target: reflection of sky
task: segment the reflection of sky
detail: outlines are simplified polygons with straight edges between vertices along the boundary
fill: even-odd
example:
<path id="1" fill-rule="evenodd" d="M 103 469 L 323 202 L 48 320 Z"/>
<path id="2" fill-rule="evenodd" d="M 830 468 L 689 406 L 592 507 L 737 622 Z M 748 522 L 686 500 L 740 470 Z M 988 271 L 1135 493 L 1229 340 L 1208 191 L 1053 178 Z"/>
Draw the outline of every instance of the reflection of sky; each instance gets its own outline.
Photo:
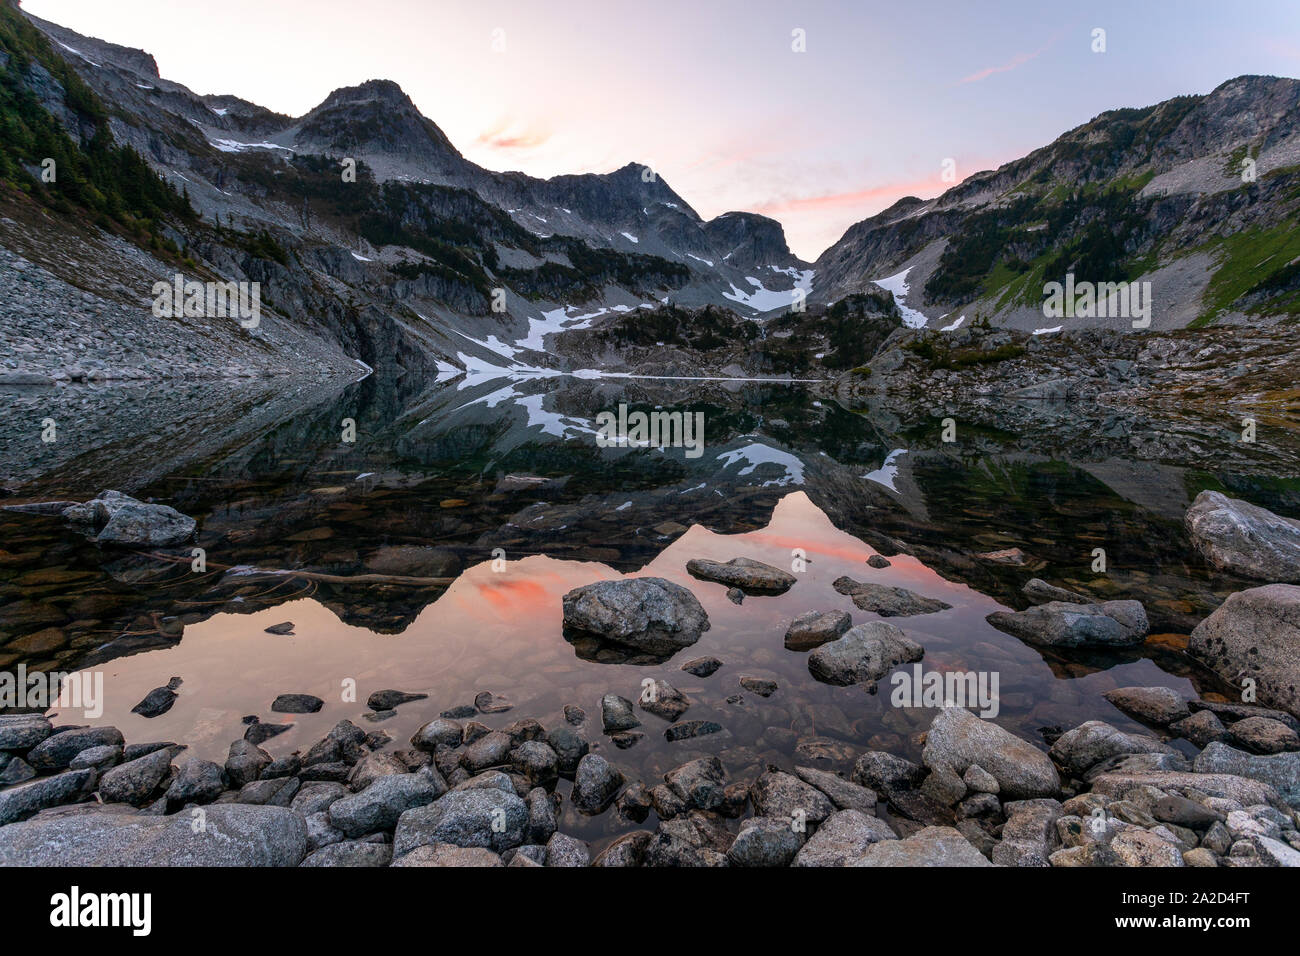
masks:
<path id="1" fill-rule="evenodd" d="M 583 733 L 599 741 L 599 699 L 610 691 L 634 699 L 644 677 L 666 678 L 698 701 L 686 718 L 735 720 L 723 698 L 737 691 L 740 674 L 770 677 L 783 687 L 769 702 L 793 716 L 768 718 L 785 724 L 804 706 L 839 708 L 853 720 L 875 721 L 884 703 L 857 690 L 817 684 L 806 671 L 806 655 L 784 649 L 783 634 L 792 617 L 809 610 L 843 609 L 859 624 L 874 618 L 831 587 L 839 576 L 910 589 L 953 605 L 950 612 L 891 620 L 926 646 L 926 668 L 998 670 L 1003 694 L 1020 701 L 1020 714 L 1008 705 L 1002 718 L 1028 738 L 1049 718 L 1077 723 L 1096 715 L 1121 724 L 1125 721 L 1098 693 L 1128 683 L 1186 683 L 1162 675 L 1151 661 L 1140 661 L 1057 683 L 1037 651 L 987 625 L 983 616 L 1002 607 L 989 597 L 938 576 L 913 557 L 895 556 L 886 570 L 866 566 L 873 549 L 834 526 L 803 492 L 782 498 L 766 527 L 745 534 L 719 535 L 695 524 L 634 576 L 657 575 L 692 589 L 709 615 L 711 627 L 698 642 L 663 665 L 646 667 L 581 661 L 562 637 L 561 597 L 574 587 L 620 575 L 603 563 L 510 554 L 504 573 L 493 572 L 490 558 L 470 568 L 400 635 L 384 635 L 346 624 L 316 600 L 301 599 L 249 615 L 222 614 L 187 628 L 179 645 L 112 661 L 104 666 L 105 710 L 99 721 L 70 712 L 63 721 L 113 724 L 132 742 L 165 739 L 190 744 L 192 755 L 222 761 L 230 742 L 242 735 L 244 714 L 295 726 L 262 745 L 274 755 L 306 750 L 340 719 L 391 733 L 399 750 L 419 724 L 487 689 L 515 702 L 514 711 L 480 718 L 495 728 L 527 715 L 555 727 L 565 704 L 577 703 L 593 716 Z M 740 606 L 730 603 L 723 585 L 694 579 L 684 568 L 690 558 L 728 560 L 741 555 L 790 569 L 796 548 L 806 563 L 794 588 L 779 597 L 748 597 Z M 404 704 L 393 718 L 375 725 L 363 719 L 369 694 L 387 688 L 429 693 L 429 700 Z M 171 711 L 151 720 L 128 711 L 150 691 L 177 675 L 185 681 Z M 630 769 L 668 748 L 659 719 L 646 715 L 647 739 L 616 759 Z M 272 715 L 269 703 L 281 693 L 309 693 L 327 702 L 318 715 Z M 683 660 L 713 653 L 726 663 L 719 676 L 703 681 L 678 670 Z M 263 628 L 286 620 L 295 623 L 295 637 L 267 635 Z M 341 700 L 343 680 L 356 680 L 356 703 Z"/>
<path id="2" fill-rule="evenodd" d="M 811 260 L 851 225 L 908 194 L 930 197 L 945 188 L 940 165 L 951 157 L 959 179 L 1031 151 L 1109 108 L 1144 106 L 1176 95 L 1205 92 L 1243 72 L 1295 76 L 1300 69 L 1300 25 L 1293 0 L 1255 0 L 1244 8 L 1214 0 L 1092 0 L 1087 4 L 1022 0 L 987 4 L 940 0 L 783 3 L 776 0 L 662 0 L 654 5 L 604 0 L 460 3 L 424 0 L 372 0 L 360 8 L 351 0 L 225 0 L 217 16 L 208 0 L 25 0 L 24 9 L 73 29 L 154 53 L 163 75 L 202 93 L 233 93 L 277 111 L 301 116 L 338 87 L 378 77 L 395 79 L 465 155 L 490 169 L 520 169 L 534 175 L 610 171 L 632 161 L 648 163 L 706 219 L 732 209 L 763 212 L 783 222 L 794 251 Z M 1092 31 L 1107 30 L 1107 53 L 1092 53 Z M 806 53 L 791 52 L 794 29 L 805 31 Z M 496 29 L 505 52 L 491 52 Z"/>

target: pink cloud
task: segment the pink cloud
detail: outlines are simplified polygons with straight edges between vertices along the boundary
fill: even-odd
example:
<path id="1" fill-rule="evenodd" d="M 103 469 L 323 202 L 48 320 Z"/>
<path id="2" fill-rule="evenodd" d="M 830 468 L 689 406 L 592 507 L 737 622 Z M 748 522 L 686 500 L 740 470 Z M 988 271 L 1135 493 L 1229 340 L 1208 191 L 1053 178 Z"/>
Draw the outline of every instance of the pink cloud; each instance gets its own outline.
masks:
<path id="1" fill-rule="evenodd" d="M 960 80 L 959 84 L 977 82 L 996 74 L 1009 72 L 1039 57 L 1054 45 L 1061 38 L 1059 33 L 1051 38 L 1043 47 L 1031 53 L 1022 53 L 1018 54 L 1005 64 L 982 69 Z"/>
<path id="2" fill-rule="evenodd" d="M 529 149 L 539 147 L 550 140 L 552 134 L 549 130 L 529 124 L 521 128 L 518 124 L 502 119 L 491 128 L 479 134 L 475 140 L 475 145 L 496 149 Z"/>

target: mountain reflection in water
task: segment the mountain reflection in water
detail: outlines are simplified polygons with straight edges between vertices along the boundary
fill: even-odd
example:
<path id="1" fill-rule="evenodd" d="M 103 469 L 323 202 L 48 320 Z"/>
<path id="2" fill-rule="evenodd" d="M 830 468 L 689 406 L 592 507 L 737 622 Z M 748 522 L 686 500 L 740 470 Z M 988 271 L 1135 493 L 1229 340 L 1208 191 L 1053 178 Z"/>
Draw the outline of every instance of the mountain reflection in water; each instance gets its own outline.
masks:
<path id="1" fill-rule="evenodd" d="M 1028 739 L 1093 718 L 1140 729 L 1100 696 L 1115 686 L 1162 684 L 1185 692 L 1218 688 L 1181 653 L 1182 634 L 1240 583 L 1199 565 L 1181 527 L 1181 511 L 1200 487 L 1246 488 L 1259 503 L 1296 511 L 1293 483 L 1233 466 L 1126 457 L 1105 446 L 1054 454 L 1052 436 L 977 434 L 958 447 L 941 443 L 927 416 L 870 404 L 858 407 L 792 384 L 558 378 L 411 382 L 374 377 L 312 398 L 270 424 L 226 422 L 216 444 L 172 421 L 175 462 L 132 460 L 130 424 L 121 414 L 73 460 L 12 489 L 15 501 L 90 497 L 107 483 L 195 515 L 210 568 L 194 574 L 186 547 L 161 554 L 101 551 L 55 519 L 0 512 L 0 666 L 104 670 L 107 701 L 101 717 L 64 714 L 63 722 L 115 724 L 130 742 L 174 739 L 196 756 L 221 761 L 249 715 L 294 726 L 262 744 L 274 756 L 306 750 L 340 719 L 389 733 L 400 750 L 420 724 L 486 690 L 511 699 L 513 710 L 477 718 L 495 729 L 527 716 L 555 728 L 570 703 L 588 714 L 578 731 L 631 778 L 655 785 L 665 771 L 701 754 L 718 754 L 733 779 L 749 779 L 770 763 L 848 769 L 856 752 L 878 748 L 915 759 L 933 711 L 890 707 L 887 678 L 876 693 L 818 683 L 782 639 L 790 619 L 807 610 L 843 609 L 859 624 L 876 618 L 831 587 L 836 578 L 900 586 L 953 605 L 938 613 L 891 619 L 925 647 L 924 668 L 999 673 L 999 722 Z M 647 666 L 584 659 L 561 632 L 561 597 L 573 587 L 622 575 L 658 575 L 692 589 L 706 609 L 712 628 L 666 663 Z M 1032 648 L 986 624 L 988 612 L 1025 603 L 1018 589 L 1034 575 L 1102 598 L 1135 597 L 1147 604 L 1157 636 L 1136 650 L 1064 653 Z M 706 453 L 690 460 L 678 449 L 597 448 L 589 427 L 598 412 L 620 404 L 704 412 Z M 716 721 L 724 732 L 669 744 L 666 721 L 638 709 L 644 740 L 620 751 L 600 731 L 600 697 L 612 692 L 634 701 L 650 677 L 666 680 L 695 701 L 683 719 Z M 797 548 L 808 560 L 785 595 L 728 601 L 724 588 L 686 574 L 688 559 L 749 557 L 788 569 Z M 376 723 L 365 718 L 368 695 L 388 688 L 429 694 Z M 581 819 L 565 804 L 564 830 L 594 840 L 628 827 L 612 814 Z M 184 680 L 172 709 L 149 720 L 130 709 L 173 676 Z M 449 587 L 347 583 L 368 572 L 455 578 Z M 270 702 L 285 693 L 316 695 L 326 702 L 317 714 L 273 715 Z M 310 569 L 320 577 L 247 578 L 230 568 Z M 725 664 L 707 679 L 680 671 L 681 662 L 708 654 Z M 772 679 L 779 689 L 766 699 L 740 687 L 741 675 Z M 978 555 L 1013 547 L 1027 553 L 1024 565 L 1001 564 Z M 1107 548 L 1110 573 L 1094 575 L 1089 566 L 1094 545 Z M 357 421 L 357 442 L 338 440 L 343 418 Z M 293 621 L 293 636 L 267 634 L 265 627 Z M 864 562 L 879 551 L 893 563 L 879 570 Z M 344 701 L 344 681 L 355 681 L 356 701 Z"/>

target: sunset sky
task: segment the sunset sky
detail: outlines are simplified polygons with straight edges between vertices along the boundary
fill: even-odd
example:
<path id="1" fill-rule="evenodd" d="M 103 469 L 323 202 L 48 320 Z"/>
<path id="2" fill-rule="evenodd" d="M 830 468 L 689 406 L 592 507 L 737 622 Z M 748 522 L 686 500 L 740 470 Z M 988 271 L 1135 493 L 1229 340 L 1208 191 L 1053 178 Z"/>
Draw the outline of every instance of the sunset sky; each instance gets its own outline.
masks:
<path id="1" fill-rule="evenodd" d="M 96 0 L 23 0 L 27 11 L 88 35 L 147 50 L 156 57 L 162 74 L 201 93 L 232 93 L 281 112 L 300 116 L 334 89 L 379 77 L 395 80 L 468 158 L 493 170 L 519 169 L 537 176 L 609 171 L 632 161 L 648 163 L 706 219 L 731 209 L 761 212 L 782 221 L 794 252 L 811 260 L 853 224 L 908 194 L 929 197 L 943 191 L 942 163 L 951 157 L 959 179 L 1024 154 L 1109 108 L 1146 105 L 1182 93 L 1202 93 L 1241 73 L 1300 76 L 1300 0 L 1089 0 L 798 2 L 749 0 Z M 1106 52 L 1092 50 L 1094 29 L 1105 29 Z M 806 53 L 792 51 L 794 30 L 804 30 Z"/>

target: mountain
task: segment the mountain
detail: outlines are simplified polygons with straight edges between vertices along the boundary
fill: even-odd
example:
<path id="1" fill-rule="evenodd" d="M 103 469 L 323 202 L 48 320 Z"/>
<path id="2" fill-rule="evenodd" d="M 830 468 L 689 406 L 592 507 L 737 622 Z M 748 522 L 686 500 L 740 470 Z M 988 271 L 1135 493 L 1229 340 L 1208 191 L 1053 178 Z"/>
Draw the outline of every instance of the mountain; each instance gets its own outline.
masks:
<path id="1" fill-rule="evenodd" d="M 200 95 L 162 77 L 151 54 L 80 35 L 22 12 L 14 0 L 0 0 L 0 282 L 21 292 L 23 309 L 0 309 L 7 379 L 257 376 L 318 370 L 323 374 L 404 373 L 538 374 L 593 369 L 649 374 L 670 366 L 679 374 L 838 374 L 864 367 L 886 340 L 902 348 L 901 325 L 930 330 L 1005 326 L 1026 332 L 1063 326 L 1042 316 L 1045 286 L 1052 281 L 1151 282 L 1153 329 L 1280 320 L 1300 304 L 1300 131 L 1296 80 L 1241 76 L 1208 94 L 1107 112 L 1020 160 L 977 174 L 931 201 L 909 198 L 854 226 L 812 265 L 793 256 L 777 221 L 742 211 L 705 220 L 653 169 L 634 163 L 608 173 L 539 178 L 478 167 L 390 80 L 336 89 L 303 117 L 285 116 L 231 95 Z M 254 330 L 203 318 L 159 324 L 148 312 L 153 284 L 179 274 L 202 281 L 259 283 L 264 318 Z M 1128 317 L 1072 318 L 1075 325 L 1130 326 Z M 57 181 L 42 180 L 44 158 L 57 159 Z"/>
<path id="2" fill-rule="evenodd" d="M 960 316 L 1026 330 L 1060 325 L 1043 317 L 1044 284 L 1073 273 L 1077 282 L 1151 282 L 1153 329 L 1274 321 L 1297 312 L 1300 294 L 1300 80 L 1245 75 L 1226 82 L 1207 95 L 1178 97 L 1147 108 L 1110 110 L 1021 159 L 971 177 L 931 201 L 908 198 L 853 226 L 816 260 L 817 296 L 831 300 L 875 280 L 907 275 L 890 285 L 935 328 L 937 316 Z M 1078 323 L 1127 327 L 1127 318 L 1098 319 Z"/>
<path id="3" fill-rule="evenodd" d="M 550 333 L 632 310 L 650 310 L 669 302 L 689 308 L 722 304 L 750 317 L 791 305 L 795 286 L 809 286 L 807 266 L 790 253 L 778 223 L 738 212 L 707 223 L 653 171 L 634 163 L 607 174 L 539 178 L 485 170 L 468 161 L 392 81 L 376 80 L 334 91 L 303 117 L 283 116 L 233 96 L 197 94 L 162 77 L 149 54 L 90 38 L 23 13 L 12 0 L 0 0 L 6 86 L 18 97 L 36 98 L 55 121 L 46 133 L 66 137 L 69 155 L 89 146 L 99 116 L 106 141 L 148 163 L 187 211 L 185 220 L 166 214 L 138 217 L 137 249 L 155 260 L 130 267 L 74 226 L 74 218 L 39 216 L 12 191 L 4 199 L 25 238 L 5 243 L 51 273 L 47 287 L 61 282 L 99 300 L 107 283 L 138 309 L 151 282 L 107 282 L 107 276 L 144 272 L 161 279 L 180 271 L 198 278 L 260 282 L 269 315 L 262 338 L 293 328 L 319 341 L 312 361 L 398 370 L 564 368 L 567 360 L 545 350 Z M 62 204 L 61 184 L 41 184 L 35 157 L 15 154 L 8 179 L 18 190 L 46 204 Z M 288 359 L 269 350 L 236 363 L 249 375 L 283 367 Z M 115 353 L 105 360 L 107 378 L 125 376 L 145 361 L 140 355 Z M 97 264 L 93 283 L 58 252 L 77 247 Z M 343 176 L 344 160 L 355 160 L 355 181 Z"/>

